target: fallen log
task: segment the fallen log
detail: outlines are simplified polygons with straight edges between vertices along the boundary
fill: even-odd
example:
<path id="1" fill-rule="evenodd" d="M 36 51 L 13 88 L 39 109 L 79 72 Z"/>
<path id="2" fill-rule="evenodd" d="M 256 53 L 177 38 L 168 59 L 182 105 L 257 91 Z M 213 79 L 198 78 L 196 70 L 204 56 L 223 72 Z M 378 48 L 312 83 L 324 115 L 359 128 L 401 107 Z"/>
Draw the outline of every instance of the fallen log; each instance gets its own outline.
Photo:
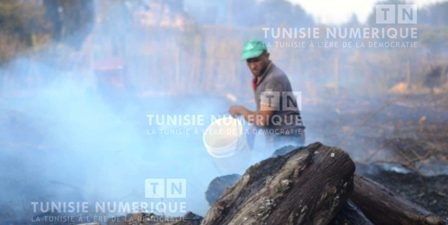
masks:
<path id="1" fill-rule="evenodd" d="M 383 186 L 365 177 L 355 175 L 354 180 L 354 190 L 351 197 L 353 201 L 364 213 L 370 220 L 376 224 L 387 225 L 441 225 L 445 224 L 442 218 L 415 204 L 394 193 Z"/>
<path id="2" fill-rule="evenodd" d="M 339 211 L 350 195 L 353 188 L 353 175 L 355 168 L 354 163 L 346 153 L 338 149 L 325 146 L 319 143 L 315 143 L 306 147 L 293 150 L 285 155 L 267 159 L 249 168 L 237 183 L 226 191 L 210 209 L 201 224 L 206 225 L 238 225 L 242 224 L 249 225 L 254 224 L 258 225 L 263 224 L 273 225 L 328 224 Z"/>
<path id="3" fill-rule="evenodd" d="M 374 225 L 364 214 L 351 200 L 348 200 L 343 206 L 342 208 L 329 224 L 330 225 Z"/>
<path id="4" fill-rule="evenodd" d="M 330 225 L 374 225 L 364 214 L 353 202 L 349 200 L 343 205 L 341 210 L 337 214 L 329 224 Z M 227 175 L 214 178 L 210 183 L 206 192 L 206 198 L 210 205 L 213 205 L 226 189 L 229 188 L 235 184 L 241 176 L 236 174 Z"/>
<path id="5" fill-rule="evenodd" d="M 330 225 L 374 225 L 364 214 L 353 202 L 349 200 L 342 207 L 342 208 L 329 224 Z M 227 188 L 229 188 L 235 184 L 241 176 L 236 174 L 227 175 L 214 178 L 210 183 L 206 192 L 206 199 L 211 207 Z"/>
<path id="6" fill-rule="evenodd" d="M 210 206 L 214 204 L 219 198 L 225 190 L 235 184 L 241 177 L 240 175 L 236 174 L 230 174 L 228 175 L 222 176 L 214 178 L 210 183 L 205 194 L 207 202 L 208 202 Z"/>

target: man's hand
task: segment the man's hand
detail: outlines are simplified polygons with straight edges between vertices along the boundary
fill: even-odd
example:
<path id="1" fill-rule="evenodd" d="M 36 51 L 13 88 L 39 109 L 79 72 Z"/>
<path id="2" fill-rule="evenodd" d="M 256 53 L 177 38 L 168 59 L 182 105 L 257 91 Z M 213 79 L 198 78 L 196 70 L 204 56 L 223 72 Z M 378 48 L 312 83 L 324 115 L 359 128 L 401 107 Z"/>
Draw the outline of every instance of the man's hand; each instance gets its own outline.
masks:
<path id="1" fill-rule="evenodd" d="M 251 111 L 246 108 L 246 107 L 239 105 L 234 105 L 229 108 L 229 113 L 230 113 L 232 117 L 243 116 L 246 121 L 253 124 L 258 127 L 263 127 L 268 125 L 270 117 L 271 116 L 273 111 L 269 110 L 259 111 L 261 112 Z"/>
<path id="2" fill-rule="evenodd" d="M 238 105 L 234 105 L 230 107 L 229 110 L 230 115 L 235 118 L 235 117 L 240 116 L 240 115 L 245 116 L 249 110 L 244 107 L 245 106 Z"/>

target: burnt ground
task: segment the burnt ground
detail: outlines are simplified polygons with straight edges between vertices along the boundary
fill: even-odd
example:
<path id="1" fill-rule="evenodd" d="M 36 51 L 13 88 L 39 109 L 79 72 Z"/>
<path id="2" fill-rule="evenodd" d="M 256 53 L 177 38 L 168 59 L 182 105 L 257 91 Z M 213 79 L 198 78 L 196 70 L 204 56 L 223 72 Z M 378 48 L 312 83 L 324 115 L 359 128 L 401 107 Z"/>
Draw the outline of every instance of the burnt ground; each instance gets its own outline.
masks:
<path id="1" fill-rule="evenodd" d="M 382 163 L 375 163 L 367 165 L 358 164 L 357 167 L 358 173 L 370 178 L 385 186 L 394 192 L 400 194 L 404 197 L 436 214 L 441 216 L 447 220 L 448 218 L 448 175 L 424 176 L 403 166 L 398 164 Z"/>
<path id="2" fill-rule="evenodd" d="M 308 141 L 318 140 L 328 145 L 337 146 L 349 152 L 352 157 L 357 163 L 357 173 L 367 176 L 412 201 L 447 219 L 448 219 L 448 94 L 439 95 L 422 95 L 388 96 L 383 98 L 361 99 L 341 98 L 312 103 L 303 111 L 308 131 Z M 322 111 L 323 106 L 326 113 Z"/>

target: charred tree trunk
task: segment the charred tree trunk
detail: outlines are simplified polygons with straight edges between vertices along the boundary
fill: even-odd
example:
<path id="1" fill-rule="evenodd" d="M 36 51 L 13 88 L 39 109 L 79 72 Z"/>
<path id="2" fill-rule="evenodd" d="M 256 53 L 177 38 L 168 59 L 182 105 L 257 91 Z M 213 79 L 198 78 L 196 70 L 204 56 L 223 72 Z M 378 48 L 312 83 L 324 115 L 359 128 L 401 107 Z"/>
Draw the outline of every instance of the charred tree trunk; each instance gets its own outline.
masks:
<path id="1" fill-rule="evenodd" d="M 359 175 L 354 175 L 355 165 L 346 153 L 338 149 L 325 146 L 319 143 L 315 143 L 304 148 L 300 148 L 286 154 L 267 159 L 249 168 L 243 176 L 234 175 L 219 177 L 213 180 L 207 192 L 207 200 L 212 203 L 218 198 L 204 218 L 188 212 L 184 217 L 167 217 L 150 214 L 140 213 L 114 218 L 108 221 L 107 225 L 149 224 L 180 225 L 294 225 L 306 224 L 323 225 L 444 225 L 445 221 L 427 210 L 395 194 L 381 185 Z"/>
<path id="2" fill-rule="evenodd" d="M 351 200 L 347 201 L 339 212 L 335 217 L 329 224 L 330 225 L 374 225 L 364 214 Z"/>
<path id="3" fill-rule="evenodd" d="M 203 225 L 237 225 L 241 224 L 250 225 L 257 225 L 266 224 L 271 225 L 328 224 L 339 211 L 350 195 L 353 188 L 353 175 L 355 167 L 353 162 L 346 153 L 336 148 L 332 148 L 316 143 L 303 148 L 297 149 L 285 155 L 265 160 L 249 168 L 239 181 L 225 192 L 209 211 L 202 222 Z"/>
<path id="4" fill-rule="evenodd" d="M 356 205 L 361 209 L 368 218 L 376 224 L 387 225 L 442 225 L 446 223 L 442 219 L 425 209 L 397 195 L 381 185 L 367 178 L 355 175 L 354 180 L 354 190 L 351 198 Z"/>

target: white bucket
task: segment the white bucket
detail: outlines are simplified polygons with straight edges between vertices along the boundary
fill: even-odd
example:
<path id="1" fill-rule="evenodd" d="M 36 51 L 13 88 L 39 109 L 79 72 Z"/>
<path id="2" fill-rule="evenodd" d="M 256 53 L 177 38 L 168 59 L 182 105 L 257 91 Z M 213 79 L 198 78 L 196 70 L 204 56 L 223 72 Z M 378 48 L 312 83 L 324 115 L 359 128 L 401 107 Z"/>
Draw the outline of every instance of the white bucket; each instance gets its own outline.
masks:
<path id="1" fill-rule="evenodd" d="M 246 137 L 243 126 L 240 120 L 230 117 L 224 117 L 214 121 L 208 126 L 203 135 L 203 143 L 207 151 L 213 158 L 216 165 L 221 172 L 228 173 L 243 173 L 247 166 L 249 153 Z"/>

